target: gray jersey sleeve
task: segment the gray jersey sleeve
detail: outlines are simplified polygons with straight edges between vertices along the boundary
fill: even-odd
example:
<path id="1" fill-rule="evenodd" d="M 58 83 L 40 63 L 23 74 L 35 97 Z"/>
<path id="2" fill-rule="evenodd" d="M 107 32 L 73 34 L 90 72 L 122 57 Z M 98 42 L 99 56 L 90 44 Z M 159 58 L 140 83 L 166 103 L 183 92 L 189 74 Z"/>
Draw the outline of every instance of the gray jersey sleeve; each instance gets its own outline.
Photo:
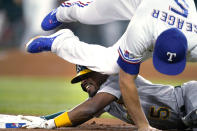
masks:
<path id="1" fill-rule="evenodd" d="M 114 96 L 118 99 L 120 98 L 121 94 L 120 88 L 119 87 L 118 80 L 119 76 L 117 75 L 111 75 L 107 80 L 100 88 L 97 93 L 104 92 L 108 93 Z"/>

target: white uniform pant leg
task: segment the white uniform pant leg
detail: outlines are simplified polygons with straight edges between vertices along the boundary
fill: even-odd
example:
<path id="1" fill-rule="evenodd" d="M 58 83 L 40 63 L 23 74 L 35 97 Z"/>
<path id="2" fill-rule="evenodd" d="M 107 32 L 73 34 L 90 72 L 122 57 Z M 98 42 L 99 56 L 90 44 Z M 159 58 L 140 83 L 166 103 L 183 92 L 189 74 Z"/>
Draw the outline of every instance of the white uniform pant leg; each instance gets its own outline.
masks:
<path id="1" fill-rule="evenodd" d="M 91 24 L 95 25 L 100 24 L 105 24 L 113 21 L 120 20 L 130 20 L 131 18 L 134 14 L 137 8 L 141 2 L 143 0 L 83 0 L 82 3 L 83 3 L 82 8 L 80 5 L 79 1 L 75 0 L 71 0 L 73 1 L 67 1 L 63 4 L 58 7 L 57 13 L 56 17 L 57 16 L 58 21 L 65 22 L 70 22 L 79 21 L 80 23 L 87 24 Z M 83 6 L 84 4 L 87 6 Z M 67 6 L 64 5 L 69 5 Z"/>
<path id="2" fill-rule="evenodd" d="M 83 42 L 79 41 L 78 37 L 74 36 L 74 34 L 69 30 L 64 30 L 62 35 L 58 36 L 57 36 L 52 45 L 52 52 L 54 53 L 65 60 L 74 64 L 78 64 L 81 65 L 86 66 L 90 69 L 94 71 L 100 72 L 106 74 L 114 74 L 118 73 L 119 69 L 119 68 L 116 62 L 118 58 L 118 52 L 117 50 L 118 46 L 115 46 L 107 48 L 99 45 L 88 44 Z"/>

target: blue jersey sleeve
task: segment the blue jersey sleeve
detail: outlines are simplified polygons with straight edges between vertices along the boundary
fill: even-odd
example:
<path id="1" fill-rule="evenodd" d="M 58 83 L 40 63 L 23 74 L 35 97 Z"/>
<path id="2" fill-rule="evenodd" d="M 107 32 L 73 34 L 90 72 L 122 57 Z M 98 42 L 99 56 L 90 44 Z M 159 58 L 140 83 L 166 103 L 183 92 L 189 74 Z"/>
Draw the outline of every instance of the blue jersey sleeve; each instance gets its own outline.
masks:
<path id="1" fill-rule="evenodd" d="M 124 60 L 120 55 L 117 61 L 118 64 L 120 68 L 126 72 L 127 73 L 133 75 L 135 75 L 139 73 L 140 63 L 130 63 L 126 61 L 124 61 Z"/>

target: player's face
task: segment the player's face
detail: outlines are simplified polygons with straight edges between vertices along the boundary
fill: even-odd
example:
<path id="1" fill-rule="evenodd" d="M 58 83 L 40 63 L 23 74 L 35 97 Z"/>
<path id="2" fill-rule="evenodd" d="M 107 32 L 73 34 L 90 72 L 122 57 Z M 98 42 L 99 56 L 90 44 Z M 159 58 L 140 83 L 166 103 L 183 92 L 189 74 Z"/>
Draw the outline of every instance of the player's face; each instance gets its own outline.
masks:
<path id="1" fill-rule="evenodd" d="M 90 97 L 93 97 L 95 95 L 99 88 L 95 80 L 91 78 L 86 78 L 88 79 L 83 80 L 81 84 L 82 88 L 84 88 L 86 90 Z"/>
<path id="2" fill-rule="evenodd" d="M 93 97 L 97 92 L 100 88 L 101 84 L 103 84 L 103 82 L 105 82 L 107 78 L 107 76 L 96 72 L 95 72 L 91 74 L 91 76 L 81 82 L 82 89 L 83 88 L 86 90 L 90 97 Z"/>

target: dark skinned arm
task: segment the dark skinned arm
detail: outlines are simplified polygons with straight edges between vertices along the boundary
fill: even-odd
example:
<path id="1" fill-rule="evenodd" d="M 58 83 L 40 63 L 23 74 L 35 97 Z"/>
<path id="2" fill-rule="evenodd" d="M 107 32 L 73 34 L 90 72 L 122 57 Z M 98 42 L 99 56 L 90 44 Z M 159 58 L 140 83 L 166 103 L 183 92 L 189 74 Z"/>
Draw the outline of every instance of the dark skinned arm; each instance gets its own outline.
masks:
<path id="1" fill-rule="evenodd" d="M 99 93 L 97 94 L 93 97 L 92 98 L 87 100 L 76 107 L 70 111 L 69 110 L 68 115 L 74 127 L 75 126 L 76 126 L 85 122 L 89 120 L 95 116 L 99 111 L 104 110 L 102 109 L 116 99 L 116 97 L 110 94 L 106 93 Z"/>

